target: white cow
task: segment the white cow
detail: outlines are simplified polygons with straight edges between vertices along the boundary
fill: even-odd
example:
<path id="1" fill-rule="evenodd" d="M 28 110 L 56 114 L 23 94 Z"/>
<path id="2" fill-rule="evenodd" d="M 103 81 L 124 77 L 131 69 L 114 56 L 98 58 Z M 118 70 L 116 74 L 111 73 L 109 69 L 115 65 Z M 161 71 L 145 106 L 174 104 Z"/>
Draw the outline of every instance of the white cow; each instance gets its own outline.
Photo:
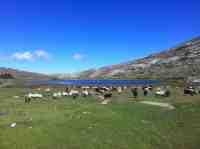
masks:
<path id="1" fill-rule="evenodd" d="M 25 103 L 30 103 L 31 101 L 31 99 L 39 99 L 43 98 L 43 95 L 41 94 L 36 94 L 38 93 L 32 94 L 34 93 L 30 93 L 26 95 L 25 96 Z"/>
<path id="2" fill-rule="evenodd" d="M 105 91 L 109 91 L 111 89 L 105 86 L 101 88 L 105 90 Z"/>
<path id="3" fill-rule="evenodd" d="M 72 89 L 69 93 L 70 96 L 74 95 L 76 95 L 74 94 L 79 95 L 79 91 L 75 90 Z"/>
<path id="4" fill-rule="evenodd" d="M 60 92 L 56 92 L 58 93 L 53 93 L 53 98 L 57 98 L 62 97 L 62 93 Z"/>
<path id="5" fill-rule="evenodd" d="M 90 89 L 90 87 L 88 86 L 84 86 L 80 88 L 84 89 Z"/>
<path id="6" fill-rule="evenodd" d="M 159 90 L 161 91 L 156 91 L 156 93 L 155 94 L 160 96 L 164 96 L 166 92 L 163 90 Z"/>
<path id="7" fill-rule="evenodd" d="M 52 89 L 49 88 L 45 89 L 45 92 L 50 92 L 51 90 Z"/>
<path id="8" fill-rule="evenodd" d="M 69 93 L 69 95 L 73 97 L 75 100 L 78 95 L 79 97 L 79 91 L 75 90 L 72 89 Z"/>
<path id="9" fill-rule="evenodd" d="M 119 87 L 118 86 L 117 91 L 120 95 L 122 93 L 122 89 L 123 88 Z"/>
<path id="10" fill-rule="evenodd" d="M 89 94 L 90 93 L 86 90 L 83 90 L 82 93 L 83 96 L 88 96 Z"/>
<path id="11" fill-rule="evenodd" d="M 42 94 L 34 93 L 30 93 L 26 96 L 29 98 L 43 98 L 43 95 Z"/>
<path id="12" fill-rule="evenodd" d="M 62 96 L 68 96 L 69 94 L 70 93 L 64 92 L 62 92 Z"/>

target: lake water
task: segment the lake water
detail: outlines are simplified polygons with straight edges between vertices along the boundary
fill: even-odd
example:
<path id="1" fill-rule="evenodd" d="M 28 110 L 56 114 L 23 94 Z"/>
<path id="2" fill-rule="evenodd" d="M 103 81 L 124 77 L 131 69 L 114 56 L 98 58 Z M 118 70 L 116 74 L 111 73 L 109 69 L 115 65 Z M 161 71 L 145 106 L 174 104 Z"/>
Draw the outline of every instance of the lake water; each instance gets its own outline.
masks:
<path id="1" fill-rule="evenodd" d="M 152 85 L 158 84 L 161 82 L 157 80 L 50 80 L 48 81 L 32 81 L 27 84 L 30 85 L 57 85 L 74 86 L 132 86 Z"/>

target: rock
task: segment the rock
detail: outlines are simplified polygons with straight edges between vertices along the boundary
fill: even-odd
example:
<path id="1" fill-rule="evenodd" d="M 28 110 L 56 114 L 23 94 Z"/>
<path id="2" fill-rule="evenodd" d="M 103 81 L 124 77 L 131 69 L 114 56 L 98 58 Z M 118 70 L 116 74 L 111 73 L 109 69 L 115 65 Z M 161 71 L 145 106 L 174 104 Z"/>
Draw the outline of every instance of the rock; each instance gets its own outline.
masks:
<path id="1" fill-rule="evenodd" d="M 152 123 L 149 121 L 145 120 L 141 120 L 142 123 L 147 124 Z"/>
<path id="2" fill-rule="evenodd" d="M 90 114 L 90 112 L 84 111 L 84 112 L 81 113 L 85 114 Z"/>
<path id="3" fill-rule="evenodd" d="M 0 116 L 3 116 L 9 114 L 5 112 L 0 112 Z"/>
<path id="4" fill-rule="evenodd" d="M 10 126 L 11 128 L 15 128 L 17 124 L 16 123 L 12 123 Z"/>
<path id="5" fill-rule="evenodd" d="M 20 97 L 18 96 L 13 96 L 13 98 L 18 99 Z"/>
<path id="6" fill-rule="evenodd" d="M 101 104 L 105 105 L 109 103 L 111 101 L 109 100 L 103 100 L 105 101 L 101 102 Z"/>

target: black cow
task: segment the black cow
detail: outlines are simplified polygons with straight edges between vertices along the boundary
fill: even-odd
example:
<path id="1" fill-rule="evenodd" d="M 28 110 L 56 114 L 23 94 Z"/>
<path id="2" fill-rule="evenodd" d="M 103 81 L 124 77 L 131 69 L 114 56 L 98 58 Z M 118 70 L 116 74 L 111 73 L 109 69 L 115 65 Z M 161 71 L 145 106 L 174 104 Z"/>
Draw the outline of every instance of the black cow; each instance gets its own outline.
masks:
<path id="1" fill-rule="evenodd" d="M 104 99 L 111 98 L 112 97 L 112 93 L 105 93 L 104 95 Z"/>
<path id="2" fill-rule="evenodd" d="M 192 88 L 188 88 L 184 89 L 184 94 L 187 95 L 192 95 L 190 96 L 196 95 L 196 93 L 194 89 Z"/>
<path id="3" fill-rule="evenodd" d="M 136 98 L 138 97 L 138 89 L 136 88 L 131 88 L 131 91 L 135 99 Z"/>
<path id="4" fill-rule="evenodd" d="M 25 103 L 30 103 L 31 102 L 31 98 L 27 96 L 25 96 Z"/>

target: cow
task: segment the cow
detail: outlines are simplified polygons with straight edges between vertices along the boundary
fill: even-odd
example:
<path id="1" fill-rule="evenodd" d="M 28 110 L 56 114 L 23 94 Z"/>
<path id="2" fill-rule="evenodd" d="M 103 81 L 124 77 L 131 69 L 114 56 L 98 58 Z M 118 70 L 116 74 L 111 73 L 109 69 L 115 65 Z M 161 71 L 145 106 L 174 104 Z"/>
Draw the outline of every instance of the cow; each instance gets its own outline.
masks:
<path id="1" fill-rule="evenodd" d="M 138 97 L 138 90 L 135 86 L 135 88 L 131 88 L 131 91 L 135 99 L 136 98 Z"/>
<path id="2" fill-rule="evenodd" d="M 160 90 L 156 91 L 155 96 L 169 97 L 171 93 L 168 89 L 166 90 Z"/>
<path id="3" fill-rule="evenodd" d="M 53 98 L 55 99 L 61 97 L 62 97 L 62 93 L 60 92 L 56 92 L 58 93 L 53 93 Z"/>
<path id="4" fill-rule="evenodd" d="M 72 89 L 69 93 L 69 95 L 73 97 L 73 99 L 76 99 L 79 95 L 79 91 L 78 90 L 74 90 Z"/>
<path id="5" fill-rule="evenodd" d="M 121 87 L 117 87 L 117 91 L 119 95 L 120 94 L 122 93 L 122 88 Z"/>
<path id="6" fill-rule="evenodd" d="M 82 96 L 85 97 L 86 97 L 90 94 L 89 93 L 85 88 L 82 92 Z"/>
<path id="7" fill-rule="evenodd" d="M 108 92 L 104 94 L 104 99 L 111 98 L 112 97 L 112 93 L 110 92 Z"/>
<path id="8" fill-rule="evenodd" d="M 31 99 L 39 99 L 43 98 L 43 95 L 42 94 L 34 93 L 36 94 L 30 93 L 26 95 L 25 96 L 25 103 L 30 103 L 31 101 Z"/>
<path id="9" fill-rule="evenodd" d="M 194 88 L 192 87 L 188 87 L 184 89 L 184 95 L 192 95 L 190 96 L 196 95 L 196 92 Z"/>

